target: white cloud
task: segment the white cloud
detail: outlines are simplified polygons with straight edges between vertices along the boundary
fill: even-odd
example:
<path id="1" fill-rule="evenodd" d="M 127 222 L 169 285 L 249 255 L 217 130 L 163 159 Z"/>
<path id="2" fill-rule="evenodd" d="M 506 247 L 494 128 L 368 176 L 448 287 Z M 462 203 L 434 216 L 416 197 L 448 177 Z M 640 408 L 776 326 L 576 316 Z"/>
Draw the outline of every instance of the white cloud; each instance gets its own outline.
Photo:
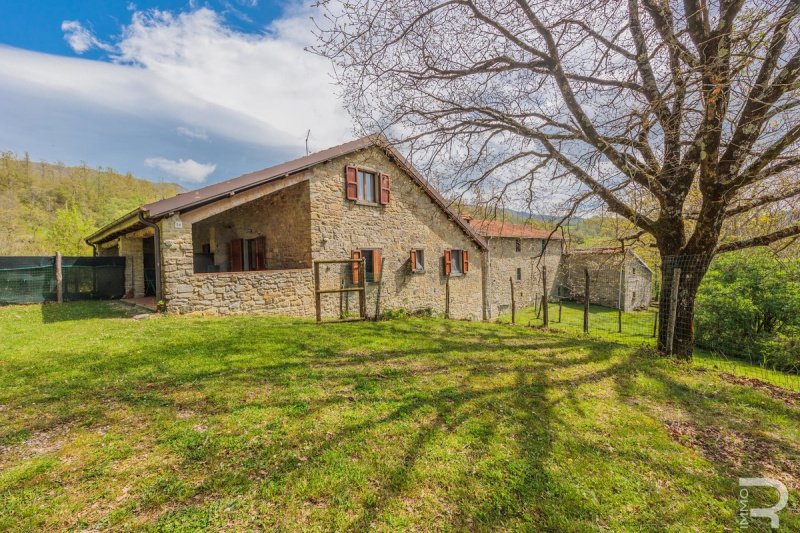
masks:
<path id="1" fill-rule="evenodd" d="M 96 38 L 92 31 L 84 27 L 79 21 L 71 20 L 66 20 L 62 22 L 61 29 L 64 34 L 64 38 L 72 49 L 78 54 L 82 54 L 93 48 L 98 48 L 108 52 L 112 51 L 114 48 Z"/>
<path id="2" fill-rule="evenodd" d="M 208 140 L 209 138 L 207 133 L 204 129 L 200 128 L 193 128 L 184 126 L 180 126 L 176 128 L 178 134 L 187 138 L 191 139 Z"/>
<path id="3" fill-rule="evenodd" d="M 0 45 L 0 124 L 0 149 L 37 150 L 40 158 L 64 158 L 64 143 L 54 127 L 35 126 L 27 117 L 37 117 L 36 124 L 52 122 L 71 132 L 72 148 L 68 155 L 92 164 L 132 168 L 148 177 L 153 168 L 140 163 L 155 153 L 169 160 L 213 161 L 219 165 L 214 177 L 225 178 L 281 162 L 280 158 L 304 155 L 306 131 L 311 128 L 310 149 L 316 150 L 344 142 L 352 138 L 352 124 L 336 97 L 328 61 L 303 50 L 313 39 L 308 9 L 296 7 L 285 17 L 276 21 L 259 34 L 247 34 L 231 29 L 220 15 L 206 7 L 178 14 L 155 10 L 131 12 L 131 23 L 121 28 L 116 40 L 103 42 L 78 21 L 64 21 L 64 36 L 76 52 L 102 49 L 108 53 L 104 61 L 39 53 Z M 209 142 L 189 142 L 206 136 Z"/>
<path id="4" fill-rule="evenodd" d="M 149 167 L 158 169 L 166 173 L 170 176 L 184 182 L 191 183 L 199 183 L 204 181 L 216 168 L 216 164 L 207 164 L 199 163 L 190 158 L 186 160 L 182 159 L 176 161 L 161 157 L 145 158 L 145 165 Z"/>

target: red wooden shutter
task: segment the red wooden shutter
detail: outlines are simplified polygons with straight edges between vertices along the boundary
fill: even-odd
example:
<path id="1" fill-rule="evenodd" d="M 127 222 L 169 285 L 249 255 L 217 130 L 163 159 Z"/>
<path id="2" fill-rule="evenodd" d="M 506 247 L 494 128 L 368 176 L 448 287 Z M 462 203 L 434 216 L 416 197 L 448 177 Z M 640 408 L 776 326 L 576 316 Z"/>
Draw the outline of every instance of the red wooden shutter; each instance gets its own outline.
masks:
<path id="1" fill-rule="evenodd" d="M 351 258 L 356 260 L 352 262 L 352 283 L 355 285 L 359 285 L 360 281 L 360 268 L 361 252 L 358 250 L 352 250 L 351 253 Z"/>
<path id="2" fill-rule="evenodd" d="M 410 252 L 410 259 L 411 271 L 416 273 L 417 269 L 417 254 L 416 250 L 412 249 Z"/>
<path id="3" fill-rule="evenodd" d="M 450 276 L 452 269 L 452 251 L 447 248 L 444 252 L 444 265 L 445 275 Z"/>
<path id="4" fill-rule="evenodd" d="M 243 271 L 243 239 L 234 239 L 229 242 L 229 252 L 230 272 L 239 272 Z"/>
<path id="5" fill-rule="evenodd" d="M 380 205 L 388 205 L 390 200 L 390 179 L 389 175 L 381 173 L 380 176 Z"/>
<path id="6" fill-rule="evenodd" d="M 382 269 L 381 250 L 375 249 L 373 252 L 373 282 L 381 282 Z"/>
<path id="7" fill-rule="evenodd" d="M 463 273 L 467 273 L 469 270 L 469 254 L 467 250 L 463 250 L 462 253 Z"/>
<path id="8" fill-rule="evenodd" d="M 345 174 L 346 182 L 346 198 L 349 200 L 358 200 L 358 180 L 357 171 L 356 167 L 352 166 L 347 166 Z"/>

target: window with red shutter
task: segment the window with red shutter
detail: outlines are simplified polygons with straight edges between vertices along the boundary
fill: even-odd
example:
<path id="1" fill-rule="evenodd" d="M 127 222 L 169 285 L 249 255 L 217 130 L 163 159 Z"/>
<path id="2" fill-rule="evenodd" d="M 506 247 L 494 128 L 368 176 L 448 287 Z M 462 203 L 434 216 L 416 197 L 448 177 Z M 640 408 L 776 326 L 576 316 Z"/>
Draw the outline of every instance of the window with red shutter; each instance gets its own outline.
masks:
<path id="1" fill-rule="evenodd" d="M 349 200 L 358 200 L 358 175 L 357 168 L 353 166 L 347 166 L 345 173 L 345 180 L 346 198 Z"/>
<path id="2" fill-rule="evenodd" d="M 380 205 L 388 205 L 390 201 L 390 179 L 389 175 L 381 173 L 380 176 Z"/>
<path id="3" fill-rule="evenodd" d="M 424 266 L 424 253 L 423 249 L 412 249 L 410 252 L 410 265 L 412 273 L 422 273 L 425 271 Z"/>
<path id="4" fill-rule="evenodd" d="M 467 250 L 463 250 L 462 253 L 462 257 L 463 273 L 467 273 L 469 270 L 469 253 Z"/>
<path id="5" fill-rule="evenodd" d="M 444 267 L 445 275 L 449 276 L 452 271 L 452 251 L 447 248 L 444 252 Z"/>

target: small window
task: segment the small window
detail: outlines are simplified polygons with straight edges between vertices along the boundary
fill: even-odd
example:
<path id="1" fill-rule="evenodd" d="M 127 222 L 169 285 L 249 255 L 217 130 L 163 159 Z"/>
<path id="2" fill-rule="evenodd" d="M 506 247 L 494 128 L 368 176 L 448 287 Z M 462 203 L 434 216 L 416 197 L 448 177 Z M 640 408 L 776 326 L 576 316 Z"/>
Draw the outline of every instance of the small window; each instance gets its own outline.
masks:
<path id="1" fill-rule="evenodd" d="M 463 274 L 463 250 L 452 250 L 452 265 L 451 274 Z"/>
<path id="2" fill-rule="evenodd" d="M 424 249 L 413 249 L 410 254 L 410 258 L 411 272 L 416 273 L 422 273 L 425 271 L 424 260 Z"/>
<path id="3" fill-rule="evenodd" d="M 521 281 L 522 279 L 522 268 L 517 268 L 516 271 L 516 279 L 517 281 Z"/>
<path id="4" fill-rule="evenodd" d="M 541 240 L 541 250 L 543 253 L 546 249 L 546 242 L 545 240 Z"/>
<path id="5" fill-rule="evenodd" d="M 371 203 L 378 203 L 376 177 L 375 173 L 358 170 L 358 200 L 361 201 Z"/>
<path id="6" fill-rule="evenodd" d="M 447 276 L 463 274 L 469 272 L 469 258 L 468 251 L 455 249 L 454 250 L 446 249 L 444 253 L 444 272 Z"/>
<path id="7" fill-rule="evenodd" d="M 521 239 L 516 239 L 515 242 L 515 248 L 516 252 L 521 252 L 522 248 L 522 244 Z"/>

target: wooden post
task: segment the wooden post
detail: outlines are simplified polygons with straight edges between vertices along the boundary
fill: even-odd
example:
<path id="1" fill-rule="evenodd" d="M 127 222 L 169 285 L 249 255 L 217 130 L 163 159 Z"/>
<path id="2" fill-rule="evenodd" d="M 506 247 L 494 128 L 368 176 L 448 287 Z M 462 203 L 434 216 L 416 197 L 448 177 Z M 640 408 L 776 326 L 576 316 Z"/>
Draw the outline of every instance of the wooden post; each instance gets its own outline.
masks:
<path id="1" fill-rule="evenodd" d="M 56 252 L 55 259 L 55 270 L 56 292 L 56 298 L 58 303 L 63 303 L 63 287 L 62 264 L 62 257 L 60 252 Z"/>
<path id="2" fill-rule="evenodd" d="M 450 318 L 450 288 L 449 284 L 450 280 L 450 276 L 448 275 L 446 276 L 445 293 L 445 318 Z"/>
<path id="3" fill-rule="evenodd" d="M 363 257 L 360 260 L 360 265 L 359 278 L 361 291 L 359 291 L 359 303 L 360 317 L 364 319 L 366 318 L 366 261 Z"/>
<path id="4" fill-rule="evenodd" d="M 345 318 L 344 317 L 344 302 L 345 292 L 340 292 L 339 295 L 339 316 L 340 320 Z M 340 281 L 340 289 L 344 289 L 344 281 L 342 278 Z"/>
<path id="5" fill-rule="evenodd" d="M 583 326 L 583 330 L 585 334 L 589 334 L 589 318 L 590 296 L 590 277 L 589 273 L 588 268 L 584 268 L 585 280 L 584 307 Z"/>
<path id="6" fill-rule="evenodd" d="M 515 295 L 513 277 L 510 277 L 511 300 L 512 323 L 512 324 L 516 324 L 516 314 Z"/>
<path id="7" fill-rule="evenodd" d="M 560 296 L 558 299 L 558 323 L 561 323 L 562 321 L 562 299 Z"/>
<path id="8" fill-rule="evenodd" d="M 671 355 L 673 350 L 674 332 L 675 332 L 679 285 L 680 281 L 681 269 L 676 267 L 673 271 L 673 276 L 671 286 L 669 315 L 667 336 L 666 349 L 668 354 Z"/>
<path id="9" fill-rule="evenodd" d="M 543 326 L 548 328 L 549 324 L 549 315 L 548 302 L 547 291 L 548 287 L 547 282 L 547 270 L 545 265 L 542 269 L 543 291 L 542 299 L 543 319 Z"/>
<path id="10" fill-rule="evenodd" d="M 319 263 L 315 262 L 314 265 L 314 273 L 315 295 L 315 304 L 316 320 L 319 324 L 322 320 L 321 313 L 321 303 L 320 282 Z"/>
<path id="11" fill-rule="evenodd" d="M 378 320 L 380 316 L 380 303 L 382 288 L 382 282 L 383 270 L 385 258 L 381 258 L 381 262 L 380 271 L 376 293 L 375 314 L 375 320 Z"/>

